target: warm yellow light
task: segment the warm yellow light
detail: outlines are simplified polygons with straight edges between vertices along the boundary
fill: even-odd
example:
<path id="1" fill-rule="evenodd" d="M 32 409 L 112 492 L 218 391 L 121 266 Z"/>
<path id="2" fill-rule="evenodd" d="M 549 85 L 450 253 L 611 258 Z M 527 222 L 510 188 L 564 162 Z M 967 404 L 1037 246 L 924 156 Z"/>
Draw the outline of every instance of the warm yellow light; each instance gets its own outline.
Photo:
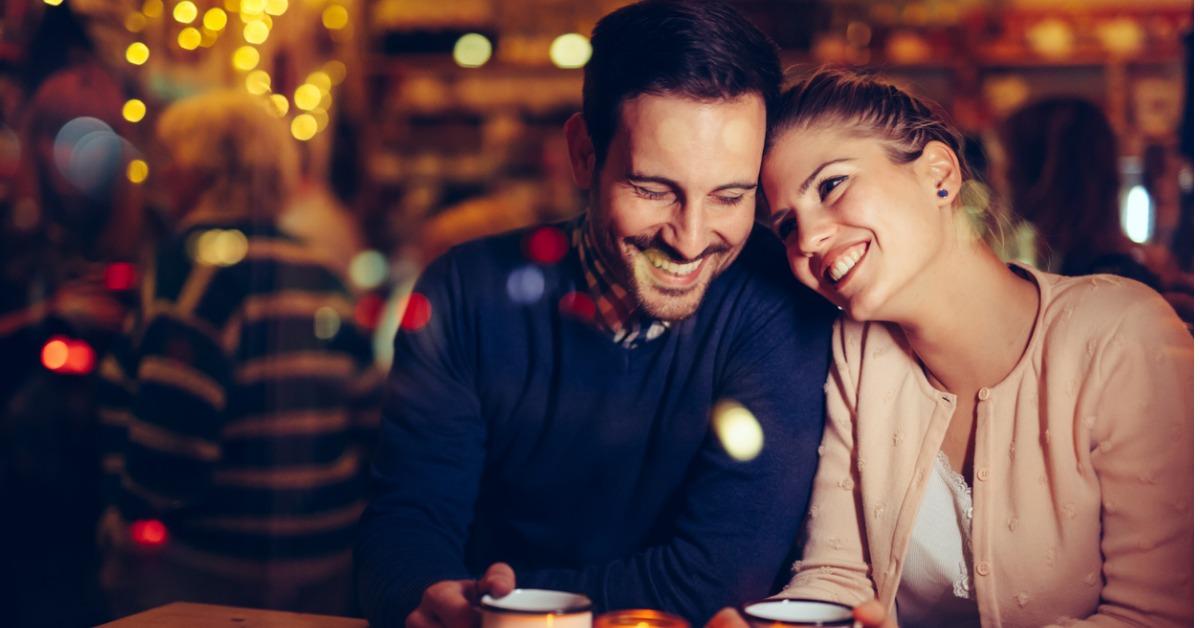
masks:
<path id="1" fill-rule="evenodd" d="M 328 92 L 332 86 L 332 80 L 330 76 L 323 71 L 316 71 L 308 75 L 305 82 L 315 86 L 322 92 Z"/>
<path id="2" fill-rule="evenodd" d="M 126 60 L 133 65 L 143 65 L 148 60 L 150 53 L 148 46 L 144 43 L 140 42 L 134 42 L 127 47 L 125 54 Z"/>
<path id="3" fill-rule="evenodd" d="M 339 85 L 345 79 L 347 71 L 346 65 L 342 62 L 338 60 L 333 60 L 327 63 L 326 63 L 323 69 L 331 79 L 333 85 Z"/>
<path id="4" fill-rule="evenodd" d="M 231 266 L 241 261 L 245 256 L 248 250 L 248 241 L 246 237 L 241 231 L 234 229 L 227 230 L 219 229 L 213 229 L 200 234 L 194 244 L 194 255 L 200 263 L 217 266 Z"/>
<path id="5" fill-rule="evenodd" d="M 244 15 L 254 15 L 264 13 L 266 6 L 266 0 L 241 0 L 240 7 L 240 12 Z"/>
<path id="6" fill-rule="evenodd" d="M 468 33 L 459 38 L 456 42 L 452 53 L 455 63 L 462 67 L 471 68 L 481 67 L 489 60 L 492 53 L 492 43 L 484 36 L 477 33 Z"/>
<path id="7" fill-rule="evenodd" d="M 149 172 L 148 163 L 141 159 L 132 159 L 127 166 L 127 177 L 130 182 L 137 184 L 143 183 L 147 179 Z"/>
<path id="8" fill-rule="evenodd" d="M 260 55 L 257 49 L 251 46 L 242 46 L 235 51 L 232 58 L 233 67 L 241 71 L 249 71 L 255 68 L 258 64 L 260 60 Z"/>
<path id="9" fill-rule="evenodd" d="M 145 0 L 142 8 L 142 12 L 146 17 L 155 18 L 162 16 L 164 6 L 162 0 Z"/>
<path id="10" fill-rule="evenodd" d="M 225 9 L 228 13 L 239 13 L 241 10 L 241 0 L 224 0 L 223 4 Z"/>
<path id="11" fill-rule="evenodd" d="M 330 119 L 328 113 L 323 109 L 315 109 L 310 112 L 317 124 L 317 132 L 321 132 L 328 126 Z"/>
<path id="12" fill-rule="evenodd" d="M 179 23 L 189 24 L 196 19 L 198 12 L 196 5 L 189 0 L 183 0 L 174 7 L 172 14 L 174 19 Z"/>
<path id="13" fill-rule="evenodd" d="M 266 0 L 264 10 L 268 15 L 279 16 L 284 14 L 287 10 L 289 5 L 288 0 Z"/>
<path id="14" fill-rule="evenodd" d="M 145 116 L 147 108 L 144 102 L 139 99 L 134 98 L 126 101 L 122 109 L 122 115 L 124 119 L 132 123 L 140 122 Z"/>
<path id="15" fill-rule="evenodd" d="M 146 27 L 147 19 L 144 13 L 136 12 L 128 14 L 124 21 L 124 25 L 127 30 L 134 33 L 140 32 Z"/>
<path id="16" fill-rule="evenodd" d="M 215 44 L 219 37 L 219 32 L 212 31 L 206 28 L 202 32 L 202 39 L 200 45 L 206 48 L 210 48 Z"/>
<path id="17" fill-rule="evenodd" d="M 246 24 L 243 30 L 243 36 L 246 42 L 253 44 L 261 44 L 266 41 L 270 33 L 270 29 L 265 22 L 259 21 L 253 21 Z"/>
<path id="18" fill-rule="evenodd" d="M 747 408 L 735 401 L 724 399 L 715 404 L 712 413 L 713 427 L 719 441 L 730 457 L 738 461 L 750 461 L 759 455 L 763 445 L 763 433 L 760 423 Z"/>
<path id="19" fill-rule="evenodd" d="M 246 90 L 252 94 L 261 95 L 268 93 L 271 88 L 271 78 L 264 70 L 254 70 L 247 75 L 245 82 Z"/>
<path id="20" fill-rule="evenodd" d="M 195 50 L 200 44 L 202 40 L 202 36 L 199 30 L 193 27 L 185 27 L 179 34 L 177 40 L 180 47 L 185 50 Z"/>
<path id="21" fill-rule="evenodd" d="M 349 14 L 347 10 L 344 6 L 337 4 L 332 4 L 325 9 L 322 13 L 322 22 L 325 27 L 331 30 L 339 30 L 345 28 L 349 22 Z"/>
<path id="22" fill-rule="evenodd" d="M 270 103 L 272 106 L 272 111 L 279 117 L 283 117 L 289 112 L 290 104 L 287 98 L 281 94 L 271 94 L 269 98 Z"/>
<path id="23" fill-rule="evenodd" d="M 550 57 L 553 64 L 557 67 L 567 69 L 581 68 L 587 63 L 592 53 L 592 48 L 589 40 L 581 34 L 575 33 L 569 33 L 558 36 L 553 41 L 550 48 Z"/>
<path id="24" fill-rule="evenodd" d="M 306 83 L 296 88 L 293 99 L 298 109 L 309 111 L 317 107 L 320 103 L 322 95 L 319 89 L 313 85 Z"/>
<path id="25" fill-rule="evenodd" d="M 62 4 L 63 0 L 44 0 L 45 4 L 49 5 L 50 6 L 58 6 Z"/>
<path id="26" fill-rule="evenodd" d="M 227 25 L 228 19 L 226 12 L 220 8 L 214 7 L 205 12 L 203 20 L 204 27 L 212 31 L 221 31 Z"/>
<path id="27" fill-rule="evenodd" d="M 310 114 L 305 113 L 299 115 L 294 118 L 291 124 L 291 133 L 297 140 L 306 141 L 314 137 L 318 129 L 318 125 L 316 119 Z"/>

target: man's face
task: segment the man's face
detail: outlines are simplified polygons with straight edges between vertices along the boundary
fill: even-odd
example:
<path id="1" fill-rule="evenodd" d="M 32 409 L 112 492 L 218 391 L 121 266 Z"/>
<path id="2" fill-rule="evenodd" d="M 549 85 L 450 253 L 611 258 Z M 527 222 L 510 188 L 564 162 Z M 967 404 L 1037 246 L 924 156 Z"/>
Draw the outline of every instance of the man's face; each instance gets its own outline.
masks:
<path id="1" fill-rule="evenodd" d="M 682 320 L 695 312 L 713 278 L 734 260 L 746 242 L 754 221 L 755 194 L 765 137 L 765 105 L 758 95 L 745 95 L 733 100 L 704 102 L 668 95 L 642 95 L 621 104 L 617 127 L 601 170 L 593 176 L 588 224 L 601 257 L 636 298 L 644 313 L 662 320 Z"/>

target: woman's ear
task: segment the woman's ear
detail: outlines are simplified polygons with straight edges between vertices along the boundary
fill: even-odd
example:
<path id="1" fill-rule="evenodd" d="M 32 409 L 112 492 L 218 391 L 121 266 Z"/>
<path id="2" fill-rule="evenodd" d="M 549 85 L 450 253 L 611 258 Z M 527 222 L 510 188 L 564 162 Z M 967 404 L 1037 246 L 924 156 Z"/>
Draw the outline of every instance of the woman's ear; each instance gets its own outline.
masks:
<path id="1" fill-rule="evenodd" d="M 944 143 L 939 141 L 930 141 L 926 145 L 921 156 L 918 161 L 920 178 L 928 184 L 930 193 L 936 200 L 939 206 L 951 206 L 960 192 L 963 181 L 962 167 L 954 150 Z"/>
<path id="2" fill-rule="evenodd" d="M 595 151 L 582 114 L 576 111 L 564 124 L 564 130 L 566 137 L 574 182 L 580 188 L 586 190 L 591 188 L 595 166 Z"/>

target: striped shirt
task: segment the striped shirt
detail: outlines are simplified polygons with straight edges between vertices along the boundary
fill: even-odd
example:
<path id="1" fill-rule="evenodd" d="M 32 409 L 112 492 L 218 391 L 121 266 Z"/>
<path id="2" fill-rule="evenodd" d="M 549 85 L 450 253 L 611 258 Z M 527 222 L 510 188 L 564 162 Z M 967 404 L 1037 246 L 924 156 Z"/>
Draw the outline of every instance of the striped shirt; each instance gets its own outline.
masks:
<path id="1" fill-rule="evenodd" d="M 596 247 L 585 215 L 573 222 L 571 229 L 572 245 L 580 259 L 590 294 L 596 304 L 594 325 L 598 328 L 611 334 L 613 342 L 630 349 L 661 336 L 670 326 L 670 322 L 651 318 L 642 312 L 635 296 L 620 281 L 596 254 Z"/>
<path id="2" fill-rule="evenodd" d="M 126 519 L 161 518 L 169 532 L 172 549 L 203 569 L 243 573 L 266 564 L 340 565 L 346 563 L 364 498 L 364 452 L 374 433 L 383 374 L 374 366 L 368 337 L 355 326 L 352 297 L 337 272 L 313 248 L 269 225 L 196 222 L 159 250 L 145 276 L 139 320 L 131 323 L 126 343 L 101 363 L 105 402 L 100 414 L 107 449 L 103 459 L 108 493 Z"/>

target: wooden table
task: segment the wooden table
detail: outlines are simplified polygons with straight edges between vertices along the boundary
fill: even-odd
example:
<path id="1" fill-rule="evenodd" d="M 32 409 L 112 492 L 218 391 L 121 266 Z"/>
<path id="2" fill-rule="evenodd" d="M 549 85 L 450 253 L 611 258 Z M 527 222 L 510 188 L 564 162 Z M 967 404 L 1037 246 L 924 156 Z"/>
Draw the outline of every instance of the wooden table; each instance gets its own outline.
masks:
<path id="1" fill-rule="evenodd" d="M 296 628 L 367 628 L 367 621 L 360 619 L 233 607 L 183 602 L 176 602 L 123 618 L 103 625 L 102 628 L 210 628 L 230 627 L 247 628 L 279 627 Z"/>

